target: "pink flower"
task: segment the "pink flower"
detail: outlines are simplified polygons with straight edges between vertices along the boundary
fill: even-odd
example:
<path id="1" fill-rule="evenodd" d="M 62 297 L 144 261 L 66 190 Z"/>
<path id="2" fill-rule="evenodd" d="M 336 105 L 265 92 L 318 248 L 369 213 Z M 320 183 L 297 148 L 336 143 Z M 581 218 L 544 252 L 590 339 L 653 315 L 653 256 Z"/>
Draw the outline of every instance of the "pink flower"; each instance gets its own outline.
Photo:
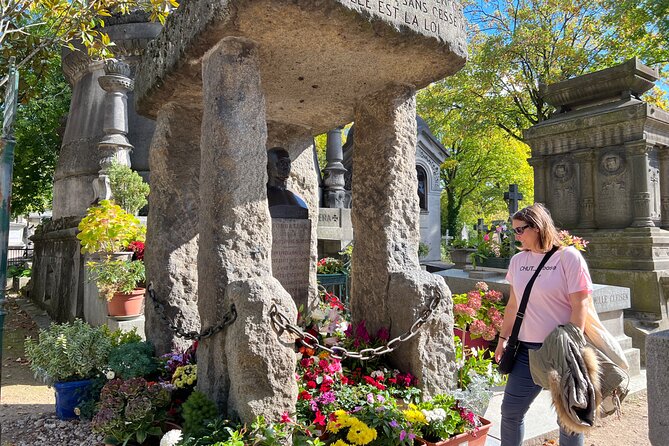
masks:
<path id="1" fill-rule="evenodd" d="M 492 302 L 497 302 L 501 300 L 502 298 L 502 293 L 498 291 L 494 290 L 489 290 L 484 294 L 484 298 L 489 301 Z"/>
<path id="2" fill-rule="evenodd" d="M 285 413 L 282 413 L 280 422 L 283 423 L 291 423 L 293 422 L 288 413 L 287 412 L 283 412 Z"/>
<path id="3" fill-rule="evenodd" d="M 468 306 L 473 309 L 478 310 L 481 306 L 482 302 L 480 293 L 476 291 L 471 291 L 467 294 L 468 300 Z"/>
<path id="4" fill-rule="evenodd" d="M 490 238 L 489 234 L 486 233 L 483 238 L 483 240 L 487 242 L 488 240 L 489 242 Z"/>

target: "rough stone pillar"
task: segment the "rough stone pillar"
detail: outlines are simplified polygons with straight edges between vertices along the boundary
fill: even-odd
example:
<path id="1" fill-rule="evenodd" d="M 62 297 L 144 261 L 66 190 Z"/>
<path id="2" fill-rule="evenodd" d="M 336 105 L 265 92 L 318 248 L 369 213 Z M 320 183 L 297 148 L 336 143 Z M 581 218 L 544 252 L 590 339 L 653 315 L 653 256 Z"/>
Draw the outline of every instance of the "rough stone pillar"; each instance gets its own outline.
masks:
<path id="1" fill-rule="evenodd" d="M 661 227 L 664 229 L 669 229 L 669 148 L 665 147 L 659 147 L 660 175 L 660 184 L 661 206 Z"/>
<path id="2" fill-rule="evenodd" d="M 353 155 L 354 172 L 352 182 L 353 205 L 351 214 L 355 241 L 355 253 L 352 258 L 352 311 L 355 319 L 366 319 L 368 328 L 374 331 L 386 324 L 387 304 L 386 300 L 389 273 L 397 271 L 419 269 L 418 251 L 419 237 L 419 208 L 415 167 L 416 126 L 415 111 L 415 91 L 409 86 L 395 86 L 362 99 L 355 108 L 356 135 L 356 148 Z"/>
<path id="3" fill-rule="evenodd" d="M 353 155 L 354 170 L 352 221 L 356 240 L 352 262 L 352 290 L 351 307 L 354 321 L 365 320 L 371 333 L 384 326 L 391 328 L 391 338 L 405 332 L 438 295 L 441 299 L 432 320 L 409 342 L 403 343 L 392 359 L 402 370 L 413 372 L 428 395 L 447 390 L 453 384 L 454 362 L 452 331 L 453 325 L 450 294 L 442 278 L 420 270 L 418 259 L 419 225 L 419 209 L 415 168 L 416 129 L 415 108 L 415 90 L 408 86 L 396 85 L 362 99 L 355 108 L 356 136 L 356 149 Z"/>
<path id="4" fill-rule="evenodd" d="M 308 206 L 311 223 L 311 241 L 309 275 L 309 287 L 308 298 L 306 302 L 295 301 L 298 308 L 303 305 L 307 308 L 311 308 L 318 303 L 318 286 L 316 278 L 317 246 L 318 239 L 319 191 L 317 169 L 318 163 L 314 156 L 314 140 L 310 131 L 302 127 L 272 122 L 268 122 L 267 148 L 282 147 L 289 153 L 291 160 L 291 174 L 289 180 L 288 189 L 294 192 L 302 198 Z"/>
<path id="5" fill-rule="evenodd" d="M 280 338 L 272 326 L 269 313 L 273 304 L 292 321 L 296 320 L 297 312 L 290 296 L 271 275 L 271 225 L 266 193 L 267 174 L 265 101 L 260 82 L 258 51 L 254 42 L 244 38 L 226 37 L 204 55 L 202 67 L 204 107 L 202 125 L 201 146 L 199 243 L 198 262 L 198 304 L 202 327 L 214 326 L 233 303 L 237 308 L 238 318 L 223 331 L 201 342 L 198 354 L 198 387 L 218 403 L 228 417 L 238 417 L 244 422 L 250 422 L 258 415 L 263 415 L 269 420 L 277 420 L 283 411 L 293 412 L 297 393 L 293 339 L 288 337 Z"/>
<path id="6" fill-rule="evenodd" d="M 650 227 L 654 226 L 651 216 L 651 195 L 649 191 L 649 163 L 648 148 L 646 142 L 644 140 L 626 144 L 628 152 L 631 153 L 633 173 L 633 216 L 632 227 Z"/>
<path id="7" fill-rule="evenodd" d="M 591 149 L 587 149 L 586 151 L 575 154 L 576 159 L 579 164 L 579 171 L 580 191 L 581 195 L 580 200 L 581 210 L 580 208 L 579 225 L 580 228 L 595 228 L 594 213 L 594 180 L 596 176 L 594 170 L 593 171 L 595 156 Z"/>
<path id="8" fill-rule="evenodd" d="M 147 221 L 147 243 L 146 256 L 147 282 L 152 283 L 157 299 L 164 304 L 166 317 L 175 325 L 186 331 L 200 330 L 200 320 L 197 308 L 197 277 L 198 229 L 201 112 L 173 103 L 167 103 L 158 114 L 156 128 L 150 150 L 151 185 L 150 210 Z M 184 350 L 191 342 L 176 336 L 155 310 L 151 301 L 147 300 L 145 309 L 147 337 L 155 346 L 159 355 L 175 349 Z"/>
<path id="9" fill-rule="evenodd" d="M 667 373 L 667 365 L 669 362 L 669 330 L 666 330 L 651 334 L 646 339 L 647 390 L 649 439 L 652 445 L 657 446 L 662 446 L 667 444 L 667 438 L 669 438 L 669 411 L 666 410 L 666 403 L 669 398 L 669 376 Z"/>
<path id="10" fill-rule="evenodd" d="M 325 173 L 324 186 L 325 184 L 325 195 L 324 200 L 328 208 L 345 208 L 345 180 L 344 176 L 347 170 L 343 165 L 342 128 L 339 127 L 332 130 L 327 133 L 327 148 L 326 152 L 327 164 L 324 169 Z"/>

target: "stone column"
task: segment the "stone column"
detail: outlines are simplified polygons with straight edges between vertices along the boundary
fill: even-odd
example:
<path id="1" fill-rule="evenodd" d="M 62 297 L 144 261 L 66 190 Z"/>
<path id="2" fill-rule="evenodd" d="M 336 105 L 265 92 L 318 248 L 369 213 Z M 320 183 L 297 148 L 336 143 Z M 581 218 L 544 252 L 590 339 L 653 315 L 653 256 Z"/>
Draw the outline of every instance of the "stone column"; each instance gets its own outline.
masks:
<path id="1" fill-rule="evenodd" d="M 370 334 L 385 326 L 391 328 L 391 338 L 409 329 L 413 322 L 433 299 L 442 298 L 434 317 L 411 341 L 403 343 L 392 357 L 395 365 L 416 375 L 427 396 L 445 390 L 452 384 L 455 369 L 452 330 L 453 324 L 450 294 L 442 278 L 420 270 L 418 261 L 419 213 L 415 167 L 416 135 L 415 90 L 410 86 L 396 85 L 362 99 L 355 108 L 356 135 L 356 148 L 353 157 L 354 165 L 352 222 L 356 240 L 352 262 L 352 290 L 351 307 L 354 321 L 366 320 Z"/>
<path id="2" fill-rule="evenodd" d="M 654 224 L 651 218 L 651 197 L 648 170 L 649 172 L 649 149 L 645 140 L 641 140 L 625 144 L 632 160 L 633 176 L 633 216 L 632 227 L 652 227 Z"/>
<path id="3" fill-rule="evenodd" d="M 309 288 L 307 302 L 296 301 L 297 308 L 303 305 L 307 308 L 311 308 L 318 303 L 318 286 L 316 278 L 317 246 L 318 237 L 317 232 L 318 228 L 319 190 L 316 170 L 319 162 L 315 159 L 313 136 L 309 130 L 303 127 L 272 122 L 268 122 L 268 138 L 267 148 L 282 147 L 289 153 L 291 160 L 291 173 L 288 188 L 304 199 L 309 209 L 309 218 L 311 222 L 311 243 L 309 267 Z"/>
<path id="4" fill-rule="evenodd" d="M 133 148 L 127 137 L 128 129 L 128 113 L 127 94 L 134 89 L 134 83 L 130 77 L 130 66 L 121 60 L 109 59 L 104 62 L 104 75 L 98 78 L 99 84 L 106 93 L 105 98 L 105 106 L 103 128 L 105 135 L 98 145 L 101 155 L 99 176 L 93 183 L 96 199 L 101 200 L 110 199 L 112 194 L 109 183 L 108 171 L 114 161 L 126 166 L 130 166 L 130 153 Z"/>
<path id="5" fill-rule="evenodd" d="M 534 172 L 534 198 L 535 202 L 544 203 L 546 202 L 547 175 L 546 170 L 548 163 L 545 157 L 541 156 L 529 158 L 528 161 L 533 168 Z"/>
<path id="6" fill-rule="evenodd" d="M 157 299 L 165 306 L 165 313 L 170 322 L 185 331 L 200 331 L 200 320 L 197 308 L 197 267 L 198 239 L 201 111 L 172 103 L 168 103 L 158 112 L 156 128 L 149 153 L 151 179 L 150 210 L 147 221 L 147 245 L 145 261 L 147 272 L 147 282 L 152 283 Z M 184 350 L 191 342 L 178 337 L 160 317 L 147 297 L 145 313 L 147 338 L 155 345 L 158 355 L 174 350 Z"/>
<path id="7" fill-rule="evenodd" d="M 669 433 L 669 413 L 666 409 L 666 402 L 669 397 L 669 376 L 667 373 L 667 361 L 669 361 L 669 329 L 651 334 L 646 339 L 647 394 L 648 402 L 648 438 L 653 446 L 660 446 L 666 444 Z"/>
<path id="8" fill-rule="evenodd" d="M 578 226 L 581 228 L 595 228 L 594 213 L 594 181 L 596 173 L 594 170 L 594 164 L 595 156 L 591 148 L 574 154 L 579 167 L 580 197 L 580 204 L 581 206 Z"/>
<path id="9" fill-rule="evenodd" d="M 201 343 L 198 355 L 198 388 L 219 404 L 228 417 L 238 417 L 244 422 L 251 422 L 260 414 L 272 421 L 277 421 L 283 411 L 294 412 L 297 393 L 293 340 L 290 336 L 279 337 L 271 324 L 270 311 L 273 304 L 294 323 L 297 315 L 296 307 L 289 295 L 271 275 L 271 225 L 266 193 L 267 173 L 265 103 L 260 81 L 258 49 L 253 42 L 243 38 L 227 37 L 205 54 L 203 61 L 203 94 L 204 106 L 201 140 L 200 201 L 198 269 L 198 305 L 203 328 L 215 325 L 232 305 L 236 305 L 237 319 L 223 331 Z"/>
<path id="10" fill-rule="evenodd" d="M 327 148 L 326 152 L 327 164 L 324 169 L 325 173 L 324 186 L 325 184 L 325 195 L 324 200 L 328 208 L 345 208 L 345 180 L 344 176 L 347 170 L 342 163 L 343 158 L 342 137 L 342 127 L 331 130 L 327 134 Z"/>
<path id="11" fill-rule="evenodd" d="M 660 173 L 660 185 L 661 207 L 661 227 L 664 229 L 669 229 L 669 148 L 665 147 L 659 147 Z"/>

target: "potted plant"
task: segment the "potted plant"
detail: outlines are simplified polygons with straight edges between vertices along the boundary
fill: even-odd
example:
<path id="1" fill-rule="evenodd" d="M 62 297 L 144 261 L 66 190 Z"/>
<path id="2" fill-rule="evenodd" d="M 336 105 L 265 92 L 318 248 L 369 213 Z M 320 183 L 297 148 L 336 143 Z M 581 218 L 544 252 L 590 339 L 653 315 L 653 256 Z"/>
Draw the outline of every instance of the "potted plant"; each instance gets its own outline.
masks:
<path id="1" fill-rule="evenodd" d="M 471 264 L 471 254 L 475 252 L 474 245 L 475 247 L 475 242 L 471 240 L 456 238 L 451 243 L 449 251 L 452 262 L 458 267 L 463 267 L 468 264 Z"/>
<path id="2" fill-rule="evenodd" d="M 124 380 L 116 378 L 109 381 L 102 388 L 98 410 L 92 421 L 92 427 L 93 431 L 104 435 L 106 444 L 114 445 L 143 444 L 149 436 L 161 436 L 163 432 L 163 425 L 167 417 L 167 408 L 170 402 L 170 393 L 166 384 L 159 382 L 149 382 L 141 377 Z"/>
<path id="3" fill-rule="evenodd" d="M 92 377 L 105 367 L 112 345 L 111 340 L 104 328 L 93 327 L 78 319 L 71 323 L 53 324 L 46 330 L 40 330 L 37 341 L 28 337 L 25 342 L 25 350 L 32 370 L 48 384 L 54 386 L 56 395 L 56 414 L 61 419 L 67 419 L 76 418 L 75 410 L 85 399 Z"/>
<path id="4" fill-rule="evenodd" d="M 131 317 L 142 313 L 145 289 L 141 287 L 145 279 L 145 270 L 142 258 L 143 258 L 145 228 L 140 223 L 138 219 L 109 200 L 103 200 L 96 206 L 90 208 L 78 227 L 80 232 L 77 236 L 81 243 L 81 253 L 95 254 L 93 260 L 88 262 L 89 278 L 95 281 L 101 297 L 107 299 L 109 315 L 115 317 Z"/>
<path id="5" fill-rule="evenodd" d="M 491 290 L 485 282 L 478 282 L 473 290 L 466 293 L 453 295 L 454 333 L 461 338 L 466 347 L 488 347 L 490 341 L 494 340 L 502 326 L 503 320 L 504 305 L 502 301 L 502 292 Z"/>
<path id="6" fill-rule="evenodd" d="M 137 215 L 140 209 L 147 205 L 147 197 L 150 191 L 150 187 L 137 172 L 134 171 L 129 167 L 114 161 L 109 169 L 108 173 L 112 195 L 116 203 L 127 212 L 133 215 Z"/>

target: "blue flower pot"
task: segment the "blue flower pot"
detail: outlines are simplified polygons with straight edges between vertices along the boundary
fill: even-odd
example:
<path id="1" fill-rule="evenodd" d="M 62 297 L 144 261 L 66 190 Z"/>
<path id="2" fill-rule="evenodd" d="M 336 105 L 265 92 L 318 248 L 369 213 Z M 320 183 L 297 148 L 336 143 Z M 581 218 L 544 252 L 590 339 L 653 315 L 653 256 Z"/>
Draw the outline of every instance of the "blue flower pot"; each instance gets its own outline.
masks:
<path id="1" fill-rule="evenodd" d="M 92 380 L 86 380 L 67 382 L 58 382 L 54 383 L 56 402 L 56 414 L 59 419 L 66 420 L 78 418 L 78 415 L 74 413 L 75 408 L 81 405 L 85 400 L 88 395 Z"/>

